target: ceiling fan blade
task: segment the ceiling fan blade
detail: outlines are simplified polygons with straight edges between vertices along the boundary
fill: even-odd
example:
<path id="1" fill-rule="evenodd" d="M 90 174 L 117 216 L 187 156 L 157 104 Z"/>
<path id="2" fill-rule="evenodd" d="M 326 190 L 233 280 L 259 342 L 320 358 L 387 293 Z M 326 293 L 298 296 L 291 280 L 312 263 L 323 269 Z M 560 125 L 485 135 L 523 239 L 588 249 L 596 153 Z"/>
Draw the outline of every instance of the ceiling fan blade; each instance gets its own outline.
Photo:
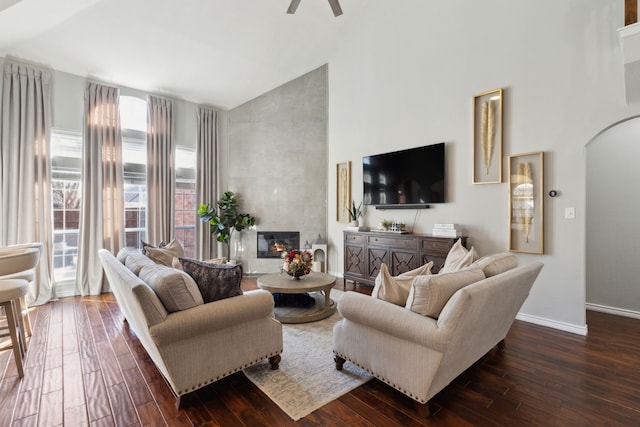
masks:
<path id="1" fill-rule="evenodd" d="M 328 0 L 333 12 L 335 17 L 337 17 L 341 15 L 343 13 L 338 0 Z"/>
<path id="2" fill-rule="evenodd" d="M 288 14 L 294 14 L 299 5 L 300 1 L 301 0 L 292 0 L 287 11 Z"/>

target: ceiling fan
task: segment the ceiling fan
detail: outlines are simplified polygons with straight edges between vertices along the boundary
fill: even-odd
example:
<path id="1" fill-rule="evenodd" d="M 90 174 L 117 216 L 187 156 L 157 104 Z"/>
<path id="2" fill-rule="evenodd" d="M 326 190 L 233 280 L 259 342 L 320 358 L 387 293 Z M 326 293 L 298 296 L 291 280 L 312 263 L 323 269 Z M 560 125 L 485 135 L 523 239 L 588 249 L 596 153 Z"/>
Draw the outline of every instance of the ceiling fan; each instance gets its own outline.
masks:
<path id="1" fill-rule="evenodd" d="M 329 3 L 331 7 L 335 17 L 342 15 L 342 10 L 339 3 L 339 0 L 328 0 Z M 292 0 L 287 11 L 288 14 L 293 14 L 295 13 L 298 6 L 299 6 L 300 0 Z"/>

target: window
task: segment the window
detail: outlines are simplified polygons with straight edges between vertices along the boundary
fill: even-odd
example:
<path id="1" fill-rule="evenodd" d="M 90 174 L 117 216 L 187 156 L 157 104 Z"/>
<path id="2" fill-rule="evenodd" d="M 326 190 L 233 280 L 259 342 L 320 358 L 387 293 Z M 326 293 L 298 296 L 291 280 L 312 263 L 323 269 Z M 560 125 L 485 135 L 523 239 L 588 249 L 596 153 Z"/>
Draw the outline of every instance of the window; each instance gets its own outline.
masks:
<path id="1" fill-rule="evenodd" d="M 54 279 L 57 284 L 75 280 L 76 271 L 78 238 L 81 196 L 81 183 L 80 179 L 81 171 L 82 141 L 80 133 L 70 132 L 55 129 L 52 131 L 51 146 L 52 172 L 52 209 L 54 226 L 53 235 L 54 240 L 53 253 Z"/>
<path id="2" fill-rule="evenodd" d="M 146 176 L 146 139 L 147 105 L 145 100 L 129 96 L 120 96 L 120 109 L 123 143 L 124 194 L 125 212 L 125 243 L 127 247 L 141 248 L 141 241 L 146 240 L 146 221 L 147 199 Z M 155 245 L 160 242 L 150 242 Z"/>
<path id="3" fill-rule="evenodd" d="M 175 238 L 182 244 L 186 257 L 195 258 L 195 240 L 196 212 L 197 208 L 195 186 L 196 156 L 195 149 L 180 146 L 176 148 L 176 183 L 175 206 Z"/>

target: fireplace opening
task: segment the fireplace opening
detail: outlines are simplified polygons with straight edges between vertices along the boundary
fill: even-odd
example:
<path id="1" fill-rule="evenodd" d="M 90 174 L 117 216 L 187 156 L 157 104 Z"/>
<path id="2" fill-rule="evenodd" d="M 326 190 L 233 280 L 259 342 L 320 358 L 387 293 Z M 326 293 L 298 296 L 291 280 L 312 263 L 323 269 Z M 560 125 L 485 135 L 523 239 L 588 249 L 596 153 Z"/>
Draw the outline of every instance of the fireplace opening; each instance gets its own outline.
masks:
<path id="1" fill-rule="evenodd" d="M 298 249 L 300 245 L 300 241 L 299 232 L 276 232 L 272 231 L 264 232 L 257 232 L 257 258 L 281 258 L 283 252 L 286 252 L 294 249 Z"/>

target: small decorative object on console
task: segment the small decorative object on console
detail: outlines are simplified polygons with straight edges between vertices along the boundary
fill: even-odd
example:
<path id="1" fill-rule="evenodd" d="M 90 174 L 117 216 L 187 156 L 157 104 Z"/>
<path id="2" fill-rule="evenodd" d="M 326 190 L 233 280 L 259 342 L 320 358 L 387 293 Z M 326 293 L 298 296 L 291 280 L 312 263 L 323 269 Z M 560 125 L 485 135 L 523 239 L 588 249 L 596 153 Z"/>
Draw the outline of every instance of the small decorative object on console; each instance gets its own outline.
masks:
<path id="1" fill-rule="evenodd" d="M 392 232 L 397 232 L 402 233 L 406 232 L 406 227 L 404 223 L 398 223 L 394 221 L 389 225 L 388 230 Z"/>
<path id="2" fill-rule="evenodd" d="M 311 271 L 313 256 L 311 252 L 304 250 L 291 250 L 291 251 L 283 253 L 282 257 L 284 261 L 281 271 L 291 276 L 296 279 L 300 279 L 301 276 L 309 274 Z"/>

